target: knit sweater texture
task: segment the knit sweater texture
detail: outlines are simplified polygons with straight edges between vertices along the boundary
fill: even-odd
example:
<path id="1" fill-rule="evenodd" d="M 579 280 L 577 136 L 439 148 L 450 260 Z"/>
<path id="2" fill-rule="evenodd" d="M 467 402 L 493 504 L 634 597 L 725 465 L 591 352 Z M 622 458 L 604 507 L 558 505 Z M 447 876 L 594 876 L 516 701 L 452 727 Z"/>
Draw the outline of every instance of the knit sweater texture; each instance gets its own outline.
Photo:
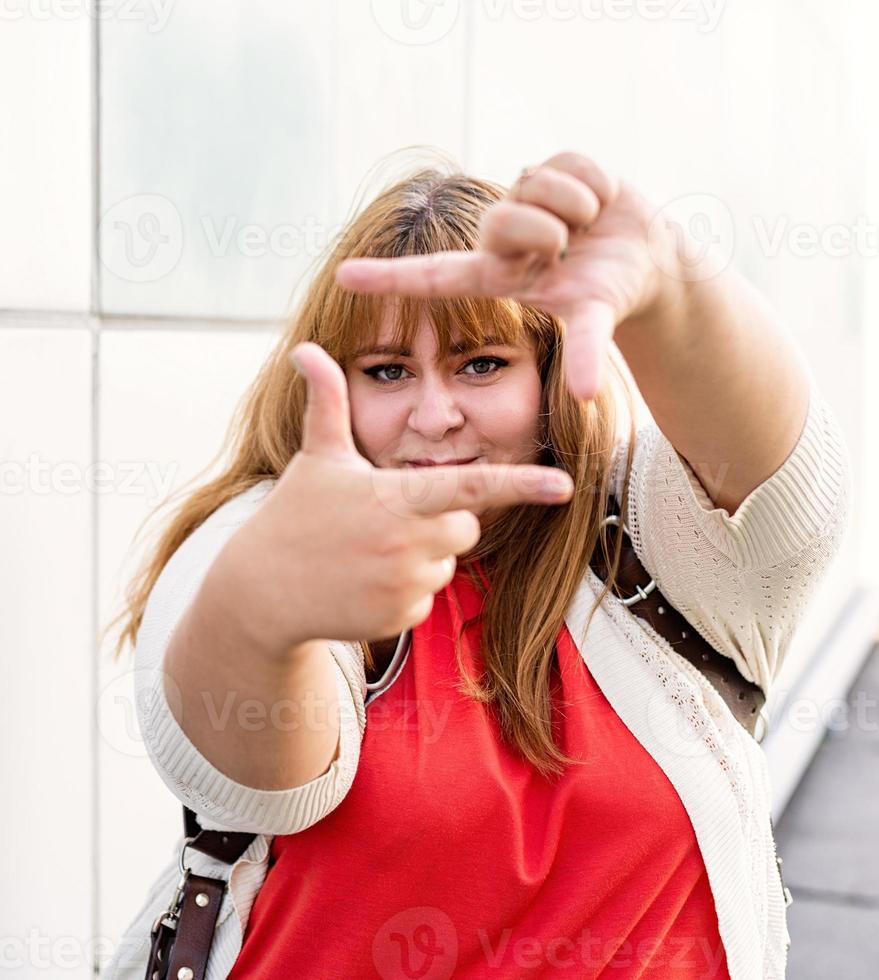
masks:
<path id="1" fill-rule="evenodd" d="M 813 378 L 807 420 L 795 448 L 779 469 L 748 495 L 733 515 L 715 506 L 692 469 L 653 422 L 637 429 L 626 524 L 638 557 L 664 595 L 704 637 L 768 694 L 801 619 L 842 543 L 850 516 L 852 465 L 839 424 Z M 564 618 L 586 666 L 618 715 L 669 777 L 690 817 L 706 865 L 731 980 L 777 980 L 785 975 L 789 936 L 770 823 L 771 789 L 764 752 L 733 717 L 722 698 L 701 673 L 614 595 L 605 597 L 585 636 L 586 619 L 603 584 L 589 569 Z M 226 977 L 236 959 L 252 905 L 266 874 L 272 835 L 294 834 L 311 826 L 339 805 L 354 781 L 369 708 L 362 648 L 355 642 L 330 641 L 340 712 L 340 752 L 325 773 L 303 785 L 273 792 L 238 784 L 212 765 L 193 745 L 169 709 L 162 679 L 163 656 L 176 626 L 198 590 L 205 573 L 231 534 L 256 512 L 275 482 L 267 479 L 225 503 L 185 540 L 164 568 L 149 597 L 136 645 L 136 699 L 140 728 L 152 763 L 173 795 L 197 814 L 202 827 L 253 832 L 258 835 L 232 869 L 190 849 L 186 859 L 196 872 L 229 878 L 207 972 L 208 980 Z M 151 924 L 172 897 L 178 877 L 176 840 L 167 863 L 129 926 L 104 974 L 110 980 L 140 980 L 144 972 Z M 621 497 L 627 442 L 622 440 L 612 461 L 614 493 Z"/>

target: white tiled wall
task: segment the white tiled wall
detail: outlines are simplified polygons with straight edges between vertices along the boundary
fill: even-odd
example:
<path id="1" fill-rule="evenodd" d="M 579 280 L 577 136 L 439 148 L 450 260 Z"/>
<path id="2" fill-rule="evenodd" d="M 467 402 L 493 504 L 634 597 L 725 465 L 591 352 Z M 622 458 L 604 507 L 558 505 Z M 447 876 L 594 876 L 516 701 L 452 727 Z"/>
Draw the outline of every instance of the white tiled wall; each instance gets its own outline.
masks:
<path id="1" fill-rule="evenodd" d="M 173 4 L 165 26 L 150 33 L 142 25 L 116 18 L 102 24 L 101 92 L 103 139 L 101 145 L 101 299 L 104 310 L 115 313 L 246 318 L 277 316 L 309 258 L 308 244 L 323 232 L 332 210 L 331 127 L 335 72 L 332 3 L 280 4 L 267 0 L 240 3 L 187 0 Z"/>
<path id="2" fill-rule="evenodd" d="M 0 538 L 4 559 L 0 565 L 2 683 L 0 687 L 0 777 L 4 804 L 0 842 L 0 903 L 5 967 L 19 977 L 62 975 L 80 980 L 91 976 L 93 872 L 99 855 L 95 849 L 93 789 L 95 776 L 91 708 L 94 685 L 92 503 L 89 487 L 92 425 L 92 336 L 87 329 L 21 329 L 9 324 L 0 333 L 0 446 L 2 450 L 2 493 L 0 497 Z"/>
<path id="3" fill-rule="evenodd" d="M 146 760 L 132 717 L 130 659 L 115 663 L 93 635 L 114 613 L 145 543 L 132 537 L 160 500 L 198 474 L 218 450 L 232 409 L 269 349 L 285 311 L 357 196 L 369 198 L 397 169 L 444 154 L 476 173 L 509 183 L 521 169 L 565 148 L 587 152 L 662 203 L 695 195 L 728 214 L 735 230 L 735 262 L 769 295 L 808 351 L 817 376 L 846 426 L 859 468 L 864 401 L 865 286 L 872 282 L 868 263 L 765 246 L 773 231 L 853 221 L 866 205 L 864 121 L 848 113 L 867 89 L 846 56 L 858 34 L 850 20 L 811 0 L 688 4 L 698 19 L 586 17 L 575 10 L 620 9 L 625 5 L 446 0 L 444 4 L 374 0 L 368 3 L 179 0 L 138 8 L 143 17 L 72 18 L 23 16 L 0 21 L 0 137 L 0 442 L 3 465 L 36 456 L 54 466 L 56 489 L 0 494 L 1 581 L 10 612 L 0 620 L 4 709 L 0 715 L 3 790 L 18 800 L 4 823 L 0 913 L 7 934 L 23 941 L 32 927 L 58 944 L 70 936 L 81 957 L 64 976 L 88 976 L 92 936 L 111 946 L 140 904 L 180 825 L 180 809 Z M 849 589 L 858 536 L 853 535 L 802 636 L 802 648 L 827 625 Z M 100 140 L 93 138 L 93 89 L 100 79 Z M 95 494 L 84 481 L 99 462 L 103 491 Z M 100 33 L 100 73 L 91 69 Z M 865 0 L 847 10 L 867 17 Z"/>
<path id="4" fill-rule="evenodd" d="M 466 116 L 470 99 L 466 12 L 460 11 L 451 30 L 429 45 L 405 43 L 391 28 L 399 16 L 401 4 L 396 0 L 369 3 L 337 5 L 337 67 L 332 124 L 336 153 L 328 162 L 333 171 L 336 190 L 336 221 L 342 221 L 359 191 L 367 200 L 397 167 L 428 156 L 433 152 L 444 153 L 463 164 L 466 153 Z"/>
<path id="5" fill-rule="evenodd" d="M 92 115 L 91 102 L 91 27 L 88 17 L 36 19 L 25 14 L 26 4 L 5 3 L 0 18 L 0 171 L 0 309 L 87 310 L 90 303 L 92 239 L 90 232 L 92 205 L 91 178 Z"/>

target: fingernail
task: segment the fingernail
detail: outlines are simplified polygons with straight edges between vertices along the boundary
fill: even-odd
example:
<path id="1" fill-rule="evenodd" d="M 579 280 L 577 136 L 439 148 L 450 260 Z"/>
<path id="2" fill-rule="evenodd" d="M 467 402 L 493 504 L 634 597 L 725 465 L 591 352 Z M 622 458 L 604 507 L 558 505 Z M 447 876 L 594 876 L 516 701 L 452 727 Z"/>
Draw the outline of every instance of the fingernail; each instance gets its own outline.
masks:
<path id="1" fill-rule="evenodd" d="M 304 376 L 304 371 L 294 352 L 288 352 L 288 358 L 292 366 L 297 372 L 299 374 Z"/>
<path id="2" fill-rule="evenodd" d="M 550 493 L 557 494 L 567 494 L 572 488 L 572 484 L 568 475 L 559 474 L 546 475 L 543 479 L 543 489 Z"/>

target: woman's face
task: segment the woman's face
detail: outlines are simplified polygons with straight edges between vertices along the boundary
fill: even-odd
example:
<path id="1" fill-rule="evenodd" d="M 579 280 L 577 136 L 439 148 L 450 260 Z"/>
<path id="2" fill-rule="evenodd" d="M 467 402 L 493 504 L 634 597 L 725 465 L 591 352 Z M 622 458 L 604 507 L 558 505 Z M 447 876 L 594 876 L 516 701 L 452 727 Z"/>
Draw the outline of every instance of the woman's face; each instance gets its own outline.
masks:
<path id="1" fill-rule="evenodd" d="M 455 354 L 436 364 L 438 346 L 431 322 L 425 317 L 421 320 L 412 350 L 360 353 L 348 364 L 347 375 L 354 438 L 360 452 L 377 467 L 404 467 L 423 460 L 444 464 L 474 460 L 492 463 L 536 463 L 539 456 L 539 415 L 542 389 L 533 340 L 526 346 L 486 345 L 465 354 Z M 392 329 L 384 328 L 378 339 L 378 345 L 389 345 Z"/>

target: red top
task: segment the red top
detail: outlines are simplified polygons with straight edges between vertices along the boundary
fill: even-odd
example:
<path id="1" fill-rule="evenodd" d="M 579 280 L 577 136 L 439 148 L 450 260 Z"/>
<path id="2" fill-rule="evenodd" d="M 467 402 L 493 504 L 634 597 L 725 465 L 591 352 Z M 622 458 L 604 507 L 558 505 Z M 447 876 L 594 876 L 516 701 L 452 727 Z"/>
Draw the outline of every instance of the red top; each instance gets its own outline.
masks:
<path id="1" fill-rule="evenodd" d="M 461 566 L 451 584 L 437 594 L 430 617 L 413 629 L 411 650 L 392 685 L 369 702 L 358 770 L 351 789 L 338 807 L 306 831 L 273 838 L 269 873 L 253 905 L 240 954 L 230 975 L 235 980 L 278 977 L 425 980 L 519 977 L 729 979 L 706 869 L 688 816 L 667 776 L 618 717 L 591 676 L 565 625 L 558 634 L 553 686 L 557 744 L 569 756 L 586 761 L 550 783 L 501 740 L 499 727 L 489 710 L 454 690 L 458 672 L 452 637 L 481 607 L 482 597 Z M 463 637 L 464 659 L 472 676 L 479 676 L 479 623 Z M 569 702 L 562 714 L 559 697 Z"/>

